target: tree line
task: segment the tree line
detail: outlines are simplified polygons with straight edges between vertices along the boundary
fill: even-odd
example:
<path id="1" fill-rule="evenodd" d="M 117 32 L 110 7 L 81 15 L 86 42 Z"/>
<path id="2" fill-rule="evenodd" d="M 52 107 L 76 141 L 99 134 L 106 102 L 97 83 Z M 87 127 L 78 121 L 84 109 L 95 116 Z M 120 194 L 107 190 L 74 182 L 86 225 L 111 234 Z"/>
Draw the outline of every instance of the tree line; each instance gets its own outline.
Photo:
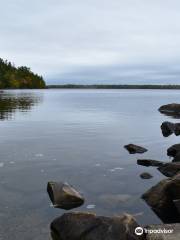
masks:
<path id="1" fill-rule="evenodd" d="M 23 89 L 28 88 L 32 89 L 37 88 L 45 88 L 45 82 L 43 79 L 43 77 L 33 73 L 30 68 L 26 67 L 27 66 L 15 67 L 15 65 L 8 61 L 1 58 L 0 59 L 0 89 Z"/>
<path id="2" fill-rule="evenodd" d="M 48 85 L 47 88 L 59 88 L 80 89 L 172 89 L 176 90 L 180 89 L 180 85 L 148 85 L 150 84 L 142 85 L 128 85 L 124 84 L 120 85 L 114 84 L 113 85 L 109 84 L 96 84 L 90 85 L 72 84 L 63 84 L 61 85 Z"/>

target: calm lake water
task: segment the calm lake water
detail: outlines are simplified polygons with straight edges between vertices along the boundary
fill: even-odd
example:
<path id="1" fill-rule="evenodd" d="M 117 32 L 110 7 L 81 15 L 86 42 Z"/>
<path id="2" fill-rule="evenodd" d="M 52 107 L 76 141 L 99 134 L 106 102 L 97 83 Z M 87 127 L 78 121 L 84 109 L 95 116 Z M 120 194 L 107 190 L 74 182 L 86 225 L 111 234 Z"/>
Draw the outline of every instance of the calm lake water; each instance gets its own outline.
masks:
<path id="1" fill-rule="evenodd" d="M 179 121 L 161 114 L 156 110 L 162 105 L 174 102 L 180 102 L 180 91 L 167 90 L 37 90 L 24 90 L 20 91 L 5 91 L 0 94 L 0 214 L 0 240 L 33 240 L 49 240 L 49 224 L 55 218 L 63 214 L 63 210 L 52 208 L 46 190 L 46 185 L 49 180 L 66 181 L 71 184 L 85 196 L 86 201 L 84 205 L 75 210 L 92 211 L 98 214 L 109 215 L 120 214 L 126 212 L 136 215 L 137 220 L 143 224 L 161 222 L 141 198 L 142 194 L 159 181 L 164 178 L 155 168 L 145 168 L 136 164 L 137 158 L 148 158 L 167 161 L 166 149 L 173 144 L 178 143 L 178 137 L 172 136 L 164 138 L 161 133 L 160 126 L 162 122 L 168 119 L 173 122 Z M 129 143 L 134 143 L 146 147 L 149 151 L 142 155 L 129 155 L 123 146 Z M 139 176 L 144 170 L 155 176 L 149 180 L 143 180 Z"/>

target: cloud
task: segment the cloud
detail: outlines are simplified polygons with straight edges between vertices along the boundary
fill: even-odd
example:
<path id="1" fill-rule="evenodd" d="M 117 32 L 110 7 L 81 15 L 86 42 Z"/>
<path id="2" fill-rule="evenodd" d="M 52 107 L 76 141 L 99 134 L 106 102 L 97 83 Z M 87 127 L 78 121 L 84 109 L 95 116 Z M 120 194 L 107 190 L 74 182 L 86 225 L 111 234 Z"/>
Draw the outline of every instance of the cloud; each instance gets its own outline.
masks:
<path id="1" fill-rule="evenodd" d="M 114 0 L 110 1 L 106 0 L 60 0 L 41 0 L 37 1 L 33 0 L 29 1 L 21 0 L 8 0 L 1 3 L 0 28 L 0 49 L 1 57 L 11 60 L 18 65 L 25 65 L 29 66 L 35 71 L 43 75 L 49 82 L 53 81 L 57 82 L 81 79 L 81 81 L 88 79 L 88 81 L 100 81 L 106 79 L 110 82 L 123 78 L 130 81 L 142 81 L 147 77 L 147 80 L 165 78 L 170 75 L 178 82 L 179 72 L 173 70 L 173 66 L 177 67 L 180 62 L 180 30 L 179 26 L 180 18 L 179 12 L 180 4 L 178 0 L 171 1 L 155 0 L 148 1 L 140 0 Z M 154 69 L 158 66 L 158 74 Z M 166 69 L 170 68 L 169 75 Z"/>

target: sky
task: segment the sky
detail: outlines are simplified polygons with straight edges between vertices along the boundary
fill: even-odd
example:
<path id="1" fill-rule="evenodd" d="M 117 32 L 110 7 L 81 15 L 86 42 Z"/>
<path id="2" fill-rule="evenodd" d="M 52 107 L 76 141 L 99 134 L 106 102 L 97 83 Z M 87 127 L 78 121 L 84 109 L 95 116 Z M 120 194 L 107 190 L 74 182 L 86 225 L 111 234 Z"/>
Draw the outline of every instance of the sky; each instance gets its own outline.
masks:
<path id="1" fill-rule="evenodd" d="M 0 0 L 1 11 L 0 18 L 0 57 L 12 61 L 18 66 L 25 65 L 31 68 L 32 71 L 42 75 L 48 84 L 76 83 L 95 84 L 93 83 L 120 84 L 180 84 L 180 0 L 64 0 L 33 0 L 29 1 L 25 0 Z"/>

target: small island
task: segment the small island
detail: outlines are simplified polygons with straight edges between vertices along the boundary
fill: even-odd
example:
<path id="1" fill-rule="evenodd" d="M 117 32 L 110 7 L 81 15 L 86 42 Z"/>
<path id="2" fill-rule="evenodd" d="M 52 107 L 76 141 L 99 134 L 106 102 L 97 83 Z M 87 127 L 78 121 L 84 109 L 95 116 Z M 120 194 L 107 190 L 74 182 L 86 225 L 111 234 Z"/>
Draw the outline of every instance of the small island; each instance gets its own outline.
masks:
<path id="1" fill-rule="evenodd" d="M 0 89 L 41 89 L 46 87 L 45 82 L 43 79 L 43 77 L 36 74 L 32 72 L 30 68 L 26 67 L 27 66 L 16 67 L 10 62 L 1 58 L 0 59 Z"/>

